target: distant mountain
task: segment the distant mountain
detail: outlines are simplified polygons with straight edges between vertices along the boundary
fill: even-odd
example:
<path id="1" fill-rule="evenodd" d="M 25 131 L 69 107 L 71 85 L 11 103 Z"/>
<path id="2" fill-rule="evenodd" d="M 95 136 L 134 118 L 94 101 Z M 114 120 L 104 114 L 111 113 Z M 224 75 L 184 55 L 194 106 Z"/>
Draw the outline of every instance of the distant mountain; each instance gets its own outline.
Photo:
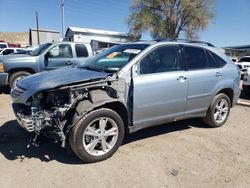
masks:
<path id="1" fill-rule="evenodd" d="M 29 33 L 27 32 L 0 32 L 0 40 L 4 40 L 2 41 L 10 43 L 15 43 L 19 44 L 24 47 L 27 46 L 28 46 L 29 42 Z"/>

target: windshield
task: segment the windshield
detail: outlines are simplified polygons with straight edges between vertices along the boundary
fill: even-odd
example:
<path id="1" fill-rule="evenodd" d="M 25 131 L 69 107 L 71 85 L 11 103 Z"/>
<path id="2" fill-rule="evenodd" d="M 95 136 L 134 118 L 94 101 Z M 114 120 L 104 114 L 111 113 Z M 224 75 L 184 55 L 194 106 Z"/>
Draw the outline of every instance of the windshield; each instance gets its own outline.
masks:
<path id="1" fill-rule="evenodd" d="M 123 45 L 118 45 L 108 49 L 89 59 L 84 63 L 79 66 L 82 68 L 86 68 L 99 71 L 110 72 L 115 72 L 119 70 L 137 55 L 143 50 L 150 45 L 146 44 L 121 44 Z"/>
<path id="2" fill-rule="evenodd" d="M 29 54 L 32 56 L 37 56 L 41 54 L 46 48 L 47 50 L 47 46 L 48 47 L 52 44 L 50 43 L 46 43 L 41 45 Z"/>

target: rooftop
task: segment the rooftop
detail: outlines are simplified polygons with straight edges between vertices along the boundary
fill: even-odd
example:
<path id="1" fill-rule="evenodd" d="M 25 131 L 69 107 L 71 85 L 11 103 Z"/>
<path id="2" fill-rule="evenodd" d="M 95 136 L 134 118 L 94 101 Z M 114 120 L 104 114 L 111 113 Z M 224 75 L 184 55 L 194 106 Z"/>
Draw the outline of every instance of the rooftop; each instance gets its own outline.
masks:
<path id="1" fill-rule="evenodd" d="M 128 36 L 128 34 L 124 32 L 118 32 L 114 31 L 102 30 L 92 29 L 86 28 L 72 27 L 68 27 L 68 28 L 65 35 L 67 35 L 68 31 L 68 30 L 72 30 L 74 32 L 88 33 L 103 34 L 110 35 L 114 35 L 126 37 Z"/>

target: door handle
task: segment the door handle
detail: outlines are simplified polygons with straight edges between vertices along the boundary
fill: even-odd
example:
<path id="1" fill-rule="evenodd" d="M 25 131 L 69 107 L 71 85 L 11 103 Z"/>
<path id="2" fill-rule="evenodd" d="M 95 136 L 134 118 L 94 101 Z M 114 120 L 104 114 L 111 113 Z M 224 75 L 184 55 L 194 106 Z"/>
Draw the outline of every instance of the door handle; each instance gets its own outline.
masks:
<path id="1" fill-rule="evenodd" d="M 218 72 L 216 72 L 216 77 L 221 77 L 222 75 L 222 73 Z"/>
<path id="2" fill-rule="evenodd" d="M 72 65 L 74 63 L 71 61 L 66 61 L 66 63 L 64 64 L 68 65 Z"/>
<path id="3" fill-rule="evenodd" d="M 177 79 L 177 80 L 182 81 L 183 81 L 187 79 L 187 77 L 183 76 L 179 76 Z"/>

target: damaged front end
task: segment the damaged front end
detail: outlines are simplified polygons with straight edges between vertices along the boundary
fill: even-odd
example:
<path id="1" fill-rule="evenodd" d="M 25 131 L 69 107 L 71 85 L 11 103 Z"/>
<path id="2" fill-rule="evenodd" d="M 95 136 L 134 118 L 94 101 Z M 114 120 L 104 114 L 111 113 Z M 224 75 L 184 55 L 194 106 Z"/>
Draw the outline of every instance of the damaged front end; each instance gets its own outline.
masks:
<path id="1" fill-rule="evenodd" d="M 83 116 L 94 108 L 111 102 L 125 100 L 126 96 L 125 81 L 115 81 L 103 80 L 84 84 L 60 87 L 60 88 L 39 92 L 30 97 L 25 104 L 14 102 L 13 107 L 18 123 L 32 135 L 31 143 L 35 143 L 38 135 L 42 134 L 57 143 L 61 143 L 61 146 L 64 147 L 67 135 L 76 122 Z M 16 97 L 15 90 L 11 92 L 12 98 Z"/>
<path id="2" fill-rule="evenodd" d="M 35 142 L 38 135 L 43 134 L 48 137 L 55 142 L 60 142 L 64 148 L 65 143 L 67 130 L 65 130 L 65 125 L 69 124 L 67 116 L 70 110 L 74 107 L 77 102 L 84 99 L 88 97 L 88 92 L 84 89 L 81 90 L 81 92 L 74 92 L 69 88 L 64 89 L 60 89 L 44 92 L 40 92 L 31 97 L 26 104 L 13 103 L 13 108 L 17 118 L 18 123 L 25 129 L 32 134 L 31 142 Z"/>

